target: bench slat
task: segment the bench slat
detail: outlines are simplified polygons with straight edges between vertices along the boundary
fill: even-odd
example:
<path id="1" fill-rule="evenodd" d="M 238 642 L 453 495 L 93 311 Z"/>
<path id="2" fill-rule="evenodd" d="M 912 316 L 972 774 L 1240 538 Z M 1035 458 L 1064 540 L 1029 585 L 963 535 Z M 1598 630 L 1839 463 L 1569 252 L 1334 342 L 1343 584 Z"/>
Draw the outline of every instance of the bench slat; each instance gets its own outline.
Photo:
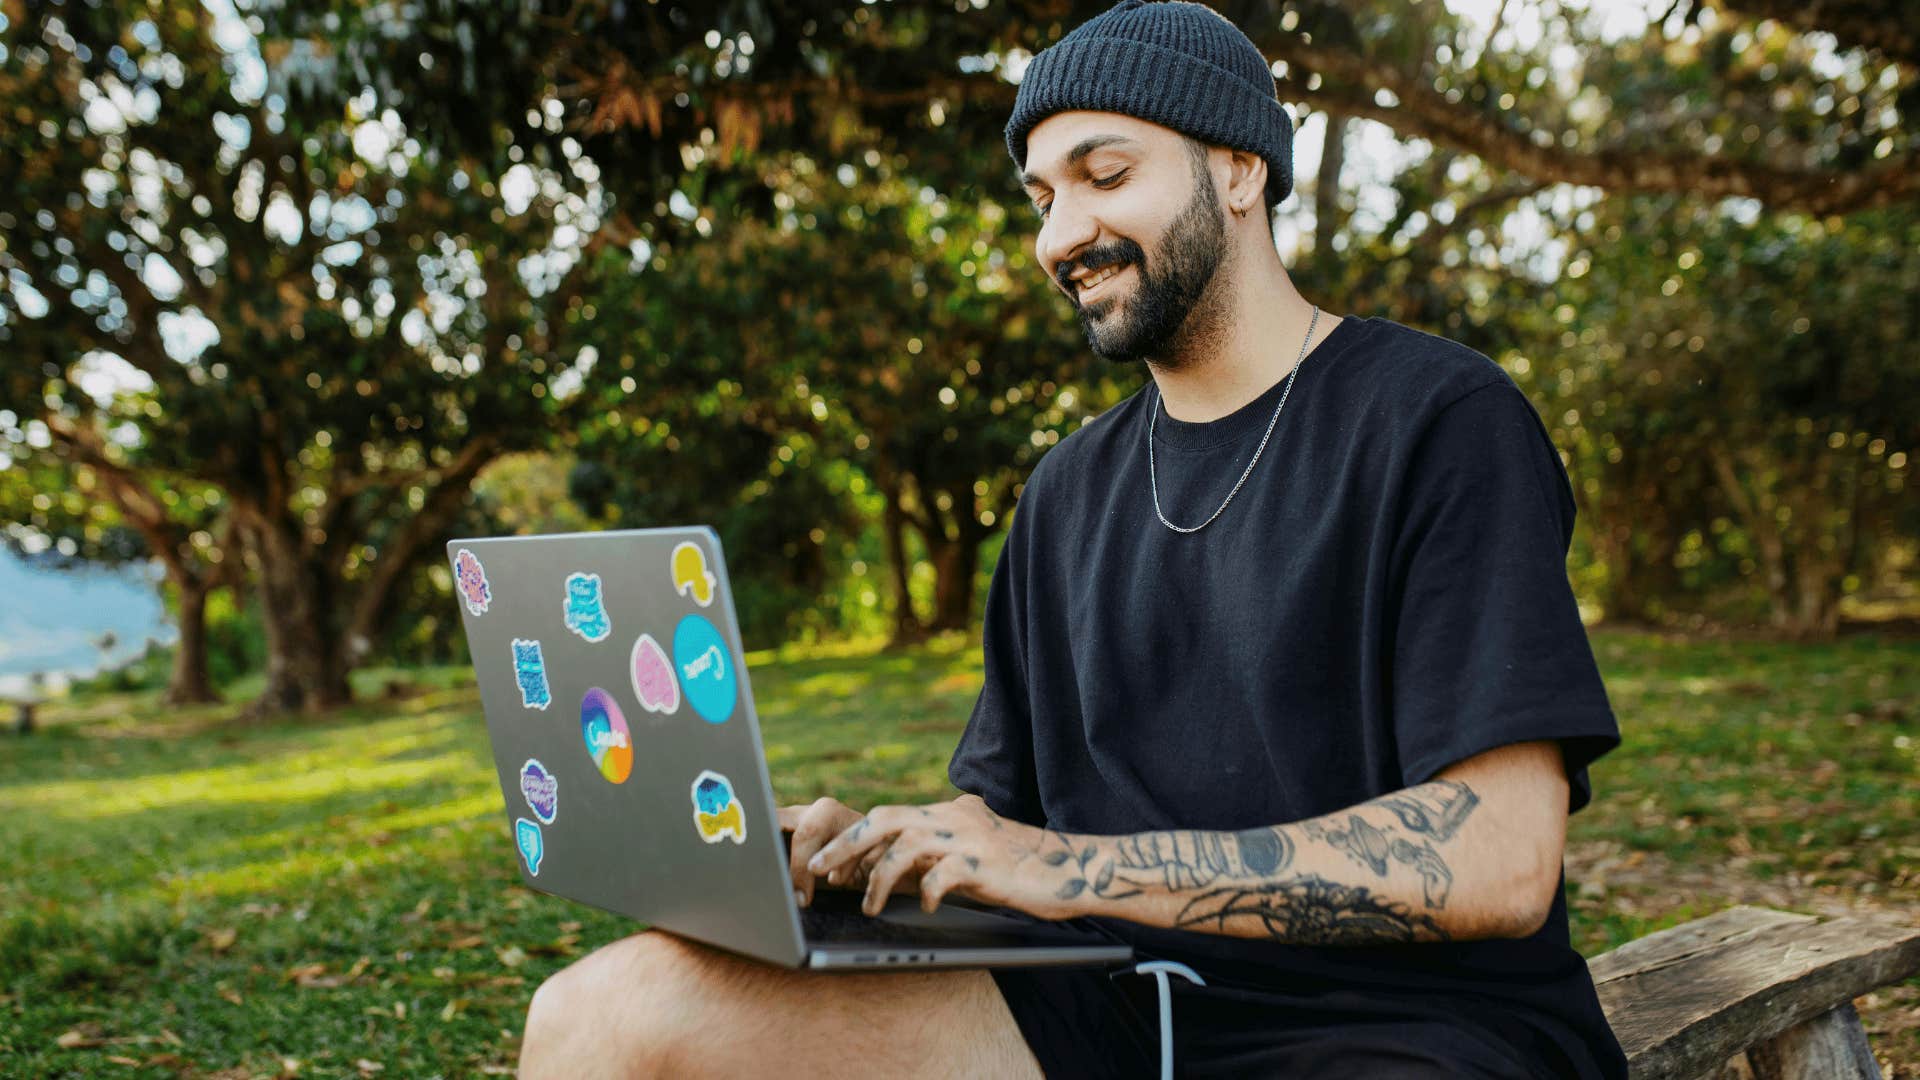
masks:
<path id="1" fill-rule="evenodd" d="M 1830 1011 L 1873 989 L 1920 972 L 1920 929 L 1850 918 L 1826 920 L 1757 908 L 1737 908 L 1627 944 L 1590 962 L 1601 1002 L 1629 1060 L 1635 1080 L 1660 1076 L 1688 1080 L 1714 1068 L 1733 1055 Z"/>

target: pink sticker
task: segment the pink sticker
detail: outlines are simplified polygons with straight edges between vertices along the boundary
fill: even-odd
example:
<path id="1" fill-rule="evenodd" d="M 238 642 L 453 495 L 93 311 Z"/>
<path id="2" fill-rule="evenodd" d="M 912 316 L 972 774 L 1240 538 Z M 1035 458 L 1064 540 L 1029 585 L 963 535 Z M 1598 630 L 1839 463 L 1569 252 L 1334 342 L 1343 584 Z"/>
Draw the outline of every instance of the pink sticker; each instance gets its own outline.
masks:
<path id="1" fill-rule="evenodd" d="M 454 557 L 454 569 L 456 588 L 471 614 L 477 616 L 486 612 L 490 602 L 490 589 L 484 568 L 478 559 L 469 549 L 460 548 Z"/>
<path id="2" fill-rule="evenodd" d="M 680 703 L 680 691 L 669 661 L 663 649 L 651 635 L 643 633 L 636 641 L 631 654 L 631 671 L 633 688 L 638 701 L 650 712 L 669 714 L 676 712 Z"/>

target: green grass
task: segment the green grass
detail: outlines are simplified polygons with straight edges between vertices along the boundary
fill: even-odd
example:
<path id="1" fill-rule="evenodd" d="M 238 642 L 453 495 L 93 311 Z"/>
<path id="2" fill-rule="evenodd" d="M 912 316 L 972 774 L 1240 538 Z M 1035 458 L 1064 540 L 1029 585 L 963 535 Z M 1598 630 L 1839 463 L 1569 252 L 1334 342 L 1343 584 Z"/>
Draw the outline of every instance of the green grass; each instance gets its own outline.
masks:
<path id="1" fill-rule="evenodd" d="M 325 718 L 245 722 L 233 706 L 167 712 L 148 695 L 107 695 L 53 705 L 34 738 L 0 740 L 0 1003 L 0 1075 L 453 1076 L 509 1069 L 526 1000 L 546 973 L 633 928 L 629 921 L 526 890 L 518 884 L 475 695 L 464 668 L 360 674 L 364 704 Z M 1593 637 L 1628 743 L 1595 768 L 1596 802 L 1574 820 L 1568 853 L 1576 944 L 1589 954 L 1770 888 L 1789 906 L 1834 900 L 1920 912 L 1920 643 L 1865 637 L 1819 646 L 1683 641 L 1603 630 Z M 978 650 L 951 640 L 899 654 L 860 648 L 749 658 L 772 772 L 782 802 L 830 792 L 856 805 L 949 796 L 943 768 L 979 685 Z M 1884 993 L 1866 1012 L 1878 1052 L 1920 1070 L 1920 981 Z"/>

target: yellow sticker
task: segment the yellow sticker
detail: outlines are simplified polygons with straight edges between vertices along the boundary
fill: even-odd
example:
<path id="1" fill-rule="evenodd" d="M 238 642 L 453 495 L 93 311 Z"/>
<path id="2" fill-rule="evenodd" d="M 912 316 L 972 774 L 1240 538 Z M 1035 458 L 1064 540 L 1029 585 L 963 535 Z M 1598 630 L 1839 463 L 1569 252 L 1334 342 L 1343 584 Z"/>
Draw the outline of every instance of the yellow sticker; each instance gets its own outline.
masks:
<path id="1" fill-rule="evenodd" d="M 702 607 L 709 606 L 714 599 L 716 578 L 708 569 L 703 549 L 694 542 L 686 541 L 679 544 L 673 549 L 671 557 L 671 571 L 673 583 L 677 592 L 692 599 Z"/>

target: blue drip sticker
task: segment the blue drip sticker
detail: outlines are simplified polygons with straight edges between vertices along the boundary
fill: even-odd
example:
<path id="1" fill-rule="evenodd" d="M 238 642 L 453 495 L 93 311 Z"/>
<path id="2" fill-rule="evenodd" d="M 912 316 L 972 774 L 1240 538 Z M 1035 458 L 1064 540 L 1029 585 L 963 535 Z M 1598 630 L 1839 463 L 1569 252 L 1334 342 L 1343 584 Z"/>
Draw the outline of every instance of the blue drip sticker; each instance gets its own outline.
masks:
<path id="1" fill-rule="evenodd" d="M 530 876 L 537 877 L 543 857 L 543 844 L 540 826 L 533 821 L 523 818 L 516 818 L 516 843 Z"/>

